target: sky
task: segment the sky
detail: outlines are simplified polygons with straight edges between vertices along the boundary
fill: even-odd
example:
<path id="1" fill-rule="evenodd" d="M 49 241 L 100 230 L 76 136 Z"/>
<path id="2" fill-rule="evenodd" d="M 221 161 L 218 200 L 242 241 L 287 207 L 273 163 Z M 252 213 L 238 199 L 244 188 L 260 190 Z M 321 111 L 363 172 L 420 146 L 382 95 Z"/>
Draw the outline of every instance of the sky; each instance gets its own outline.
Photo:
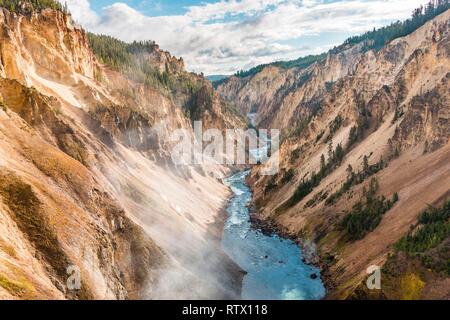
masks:
<path id="1" fill-rule="evenodd" d="M 110 35 L 125 41 L 144 40 L 154 40 L 163 49 L 178 57 L 183 57 L 187 70 L 208 75 L 225 75 L 232 74 L 238 70 L 245 70 L 257 65 L 282 60 L 289 60 L 310 54 L 322 53 L 341 43 L 347 38 L 410 16 L 414 9 L 429 1 L 425 0 L 121 0 L 65 0 L 75 20 L 88 30 L 96 33 Z"/>

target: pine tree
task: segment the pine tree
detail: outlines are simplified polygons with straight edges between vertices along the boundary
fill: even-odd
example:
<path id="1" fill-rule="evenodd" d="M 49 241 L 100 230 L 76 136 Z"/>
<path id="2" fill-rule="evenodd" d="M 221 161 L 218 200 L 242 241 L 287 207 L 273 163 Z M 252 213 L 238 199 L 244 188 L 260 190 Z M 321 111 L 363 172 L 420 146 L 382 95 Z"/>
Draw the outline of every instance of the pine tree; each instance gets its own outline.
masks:
<path id="1" fill-rule="evenodd" d="M 322 153 L 320 161 L 320 173 L 321 175 L 325 174 L 326 170 L 326 164 L 325 157 Z"/>
<path id="2" fill-rule="evenodd" d="M 368 174 L 369 172 L 369 167 L 368 158 L 366 154 L 363 159 L 363 172 L 364 174 Z"/>
<path id="3" fill-rule="evenodd" d="M 334 153 L 335 162 L 338 164 L 340 164 L 342 161 L 345 155 L 345 153 L 341 144 L 338 144 Z"/>
<path id="4" fill-rule="evenodd" d="M 19 13 L 22 14 L 27 15 L 34 11 L 40 11 L 44 9 L 48 9 L 48 8 L 68 13 L 64 11 L 64 8 L 59 1 L 53 0 L 0 0 L 0 7 L 3 7 L 7 9 L 11 12 Z"/>
<path id="5" fill-rule="evenodd" d="M 393 196 L 392 202 L 393 201 L 395 203 L 399 201 L 399 196 L 397 192 L 395 192 Z"/>
<path id="6" fill-rule="evenodd" d="M 351 164 L 349 164 L 346 170 L 347 174 L 347 181 L 348 181 L 352 180 L 354 176 L 353 167 L 352 168 Z"/>
<path id="7" fill-rule="evenodd" d="M 331 139 L 328 145 L 328 162 L 331 163 L 332 163 L 334 158 L 333 143 Z"/>

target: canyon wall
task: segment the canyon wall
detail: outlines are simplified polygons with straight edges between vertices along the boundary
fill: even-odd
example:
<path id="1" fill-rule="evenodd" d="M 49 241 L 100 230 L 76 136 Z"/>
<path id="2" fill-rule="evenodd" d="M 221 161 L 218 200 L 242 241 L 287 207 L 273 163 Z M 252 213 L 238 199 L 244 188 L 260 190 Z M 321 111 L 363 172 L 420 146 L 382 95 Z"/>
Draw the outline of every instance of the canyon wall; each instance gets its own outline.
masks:
<path id="1" fill-rule="evenodd" d="M 40 299 L 237 298 L 239 291 L 239 269 L 221 251 L 217 242 L 223 210 L 230 192 L 218 179 L 229 169 L 218 166 L 177 167 L 171 162 L 170 151 L 175 142 L 168 139 L 175 129 L 184 129 L 192 136 L 192 121 L 203 120 L 205 127 L 225 128 L 246 125 L 246 121 L 214 92 L 211 84 L 201 76 L 186 72 L 182 61 L 161 50 L 156 44 L 140 54 L 146 65 L 181 83 L 188 84 L 187 89 L 173 91 L 162 83 L 149 84 L 138 82 L 99 60 L 91 49 L 88 34 L 61 11 L 46 9 L 26 14 L 16 13 L 0 8 L 0 285 L 0 299 Z M 73 290 L 66 284 L 75 269 L 81 274 L 81 290 Z"/>
<path id="2" fill-rule="evenodd" d="M 449 278 L 445 273 L 433 272 L 424 267 L 413 258 L 403 258 L 401 271 L 392 277 L 387 267 L 383 268 L 384 290 L 369 294 L 364 290 L 367 268 L 372 265 L 383 267 L 390 256 L 402 255 L 394 249 L 396 242 L 417 226 L 417 217 L 430 205 L 438 207 L 450 196 L 450 84 L 450 11 L 449 9 L 409 35 L 395 39 L 379 50 L 366 50 L 367 43 L 345 44 L 329 52 L 326 58 L 304 68 L 283 68 L 272 65 L 253 75 L 246 77 L 232 77 L 218 86 L 218 91 L 222 97 L 234 103 L 244 112 L 255 112 L 257 127 L 282 130 L 282 144 L 280 150 L 281 170 L 276 176 L 268 177 L 259 174 L 260 168 L 255 168 L 249 179 L 254 191 L 258 217 L 302 241 L 306 251 L 317 251 L 321 259 L 312 256 L 311 260 L 322 265 L 330 298 L 352 298 L 365 297 L 404 298 L 409 297 L 402 286 L 413 286 L 414 298 L 448 298 L 450 294 Z M 371 224 L 355 236 L 352 232 L 351 218 L 363 218 Z M 369 209 L 374 200 L 388 206 L 370 222 Z"/>

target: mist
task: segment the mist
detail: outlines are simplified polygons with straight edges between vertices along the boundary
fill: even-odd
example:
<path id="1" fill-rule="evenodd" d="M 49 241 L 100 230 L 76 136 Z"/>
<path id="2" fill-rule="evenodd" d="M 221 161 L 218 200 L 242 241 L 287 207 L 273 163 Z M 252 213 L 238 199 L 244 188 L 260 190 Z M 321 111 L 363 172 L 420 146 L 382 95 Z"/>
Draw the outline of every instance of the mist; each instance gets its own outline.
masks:
<path id="1" fill-rule="evenodd" d="M 104 176 L 121 205 L 131 217 L 163 250 L 167 255 L 167 263 L 162 264 L 153 274 L 153 279 L 149 279 L 142 296 L 146 299 L 240 299 L 240 283 L 244 272 L 222 251 L 220 240 L 226 213 L 224 209 L 230 196 L 229 189 L 216 177 L 224 177 L 227 169 L 220 166 L 188 166 L 178 167 L 170 164 L 170 160 L 157 164 L 146 154 L 117 145 L 115 152 L 121 160 L 119 164 L 113 162 L 105 163 Z M 158 126 L 160 132 L 163 126 Z"/>

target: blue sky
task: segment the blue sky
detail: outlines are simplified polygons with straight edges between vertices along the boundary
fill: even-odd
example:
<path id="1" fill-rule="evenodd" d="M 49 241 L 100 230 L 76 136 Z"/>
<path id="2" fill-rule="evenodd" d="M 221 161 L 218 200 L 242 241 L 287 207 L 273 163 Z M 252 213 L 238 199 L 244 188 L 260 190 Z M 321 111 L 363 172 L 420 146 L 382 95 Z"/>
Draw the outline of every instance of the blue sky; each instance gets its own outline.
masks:
<path id="1" fill-rule="evenodd" d="M 181 15 L 187 12 L 187 7 L 200 4 L 206 1 L 190 0 L 122 0 L 122 2 L 135 9 L 145 14 L 150 16 L 173 15 Z M 106 0 L 96 0 L 91 2 L 92 8 L 100 13 L 102 8 L 111 4 L 118 1 Z"/>
<path id="2" fill-rule="evenodd" d="M 348 37 L 398 20 L 402 20 L 409 17 L 413 9 L 429 1 L 426 0 L 200 0 L 66 0 L 75 20 L 91 31 L 114 36 L 125 41 L 142 40 L 155 40 L 161 48 L 184 58 L 188 70 L 208 74 L 231 74 L 240 69 L 247 69 L 256 65 L 273 61 L 294 59 L 304 55 L 321 53 L 339 44 Z"/>

